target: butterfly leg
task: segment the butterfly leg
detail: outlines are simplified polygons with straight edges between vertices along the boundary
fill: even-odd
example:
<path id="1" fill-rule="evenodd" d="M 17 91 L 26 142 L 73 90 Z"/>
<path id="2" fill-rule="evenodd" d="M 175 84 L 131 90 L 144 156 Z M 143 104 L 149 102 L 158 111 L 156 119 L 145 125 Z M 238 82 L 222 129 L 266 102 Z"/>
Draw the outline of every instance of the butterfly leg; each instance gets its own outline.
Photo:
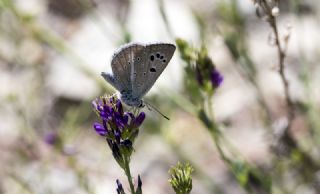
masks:
<path id="1" fill-rule="evenodd" d="M 151 111 L 152 111 L 152 109 L 148 103 L 146 101 L 145 104 L 148 110 Z"/>

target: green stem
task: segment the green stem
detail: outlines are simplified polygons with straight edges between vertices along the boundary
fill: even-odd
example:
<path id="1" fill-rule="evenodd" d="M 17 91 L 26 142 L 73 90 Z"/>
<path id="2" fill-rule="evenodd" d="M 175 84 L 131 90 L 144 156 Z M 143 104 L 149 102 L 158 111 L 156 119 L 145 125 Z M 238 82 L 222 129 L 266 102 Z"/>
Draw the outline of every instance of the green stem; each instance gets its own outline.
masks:
<path id="1" fill-rule="evenodd" d="M 216 126 L 215 125 L 215 124 L 211 127 L 214 128 L 209 130 L 214 142 L 214 143 L 221 158 L 221 159 L 229 165 L 231 164 L 231 163 L 230 159 L 226 156 L 220 145 L 220 141 L 219 134 L 214 131 L 217 131 L 218 130 Z"/>
<path id="2" fill-rule="evenodd" d="M 213 109 L 212 96 L 209 96 L 208 101 L 208 111 L 209 117 L 211 120 L 215 120 L 214 117 Z"/>
<path id="3" fill-rule="evenodd" d="M 212 125 L 209 130 L 210 133 L 213 139 L 215 145 L 221 158 L 226 162 L 230 162 L 228 158 L 225 155 L 220 145 L 220 137 L 219 139 L 220 132 L 215 123 L 212 123 Z M 213 109 L 212 104 L 212 97 L 210 96 L 207 101 L 208 103 L 208 112 L 210 120 L 213 121 L 215 120 L 214 117 Z M 203 106 L 205 106 L 204 103 Z"/>
<path id="4" fill-rule="evenodd" d="M 128 181 L 130 186 L 131 194 L 135 194 L 134 185 L 132 181 L 132 178 L 129 165 L 129 160 L 127 159 L 125 159 L 125 166 L 124 170 L 126 175 L 128 179 Z"/>

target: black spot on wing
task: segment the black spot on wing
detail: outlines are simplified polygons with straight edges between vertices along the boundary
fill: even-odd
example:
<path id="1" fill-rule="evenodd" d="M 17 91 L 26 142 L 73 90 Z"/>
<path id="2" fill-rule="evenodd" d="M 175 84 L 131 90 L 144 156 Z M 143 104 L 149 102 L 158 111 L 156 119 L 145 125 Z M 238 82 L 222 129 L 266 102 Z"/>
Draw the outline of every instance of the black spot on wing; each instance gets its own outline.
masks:
<path id="1" fill-rule="evenodd" d="M 152 67 L 151 69 L 150 67 L 150 72 L 156 72 L 156 69 Z"/>

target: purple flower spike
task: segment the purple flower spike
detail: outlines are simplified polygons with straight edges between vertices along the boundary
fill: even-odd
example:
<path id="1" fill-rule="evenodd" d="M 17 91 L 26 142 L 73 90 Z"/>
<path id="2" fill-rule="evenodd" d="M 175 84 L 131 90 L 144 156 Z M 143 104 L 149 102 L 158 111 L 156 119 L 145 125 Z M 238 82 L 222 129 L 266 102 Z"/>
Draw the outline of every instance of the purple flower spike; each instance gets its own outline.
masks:
<path id="1" fill-rule="evenodd" d="M 223 77 L 215 68 L 212 72 L 211 70 L 211 74 L 210 76 L 212 85 L 216 88 L 220 86 L 223 81 Z"/>
<path id="2" fill-rule="evenodd" d="M 103 96 L 103 97 L 98 98 L 94 101 L 92 103 L 94 110 L 97 114 L 99 121 L 94 123 L 93 127 L 97 133 L 101 136 L 105 137 L 109 147 L 111 149 L 113 156 L 121 167 L 123 167 L 126 161 L 125 160 L 130 157 L 133 150 L 133 143 L 139 132 L 138 128 L 143 122 L 146 116 L 144 112 L 141 112 L 137 117 L 131 112 L 124 112 L 124 108 L 121 101 L 114 97 Z M 121 194 L 125 194 L 122 191 Z"/>
<path id="3" fill-rule="evenodd" d="M 141 112 L 135 120 L 134 126 L 137 128 L 141 125 L 145 118 L 145 113 L 143 112 Z"/>
<path id="4" fill-rule="evenodd" d="M 96 122 L 95 124 L 94 122 L 94 128 L 99 135 L 102 136 L 106 136 L 108 133 L 106 126 L 101 125 L 101 124 Z"/>
<path id="5" fill-rule="evenodd" d="M 138 176 L 138 185 L 136 190 L 136 194 L 142 194 L 142 182 L 139 174 Z"/>
<path id="6" fill-rule="evenodd" d="M 117 178 L 116 182 L 117 186 L 116 192 L 117 190 L 117 194 L 121 194 L 124 193 L 123 187 L 119 180 Z"/>
<path id="7" fill-rule="evenodd" d="M 140 175 L 138 175 L 138 187 L 141 187 L 142 185 L 142 183 Z"/>

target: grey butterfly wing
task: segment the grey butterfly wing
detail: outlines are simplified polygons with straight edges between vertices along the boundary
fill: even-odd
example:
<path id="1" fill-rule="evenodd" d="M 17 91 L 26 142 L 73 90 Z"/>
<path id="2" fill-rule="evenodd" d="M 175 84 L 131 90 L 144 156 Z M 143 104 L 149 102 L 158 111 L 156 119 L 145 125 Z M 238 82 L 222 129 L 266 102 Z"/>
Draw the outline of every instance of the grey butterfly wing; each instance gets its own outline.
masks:
<path id="1" fill-rule="evenodd" d="M 141 99 L 151 88 L 154 84 L 160 75 L 167 66 L 173 55 L 176 48 L 175 45 L 166 43 L 158 43 L 146 45 L 144 49 L 138 53 L 135 59 L 133 66 L 133 70 L 131 75 L 132 89 L 132 94 L 133 98 Z"/>
<path id="2" fill-rule="evenodd" d="M 124 90 L 128 91 L 131 90 L 132 86 L 131 79 L 131 73 L 135 57 L 140 51 L 144 49 L 144 46 L 140 44 L 134 43 L 129 43 L 119 48 L 114 54 L 112 58 L 111 65 L 112 70 L 113 74 L 111 74 L 103 72 L 101 74 L 105 80 L 109 83 L 120 92 Z"/>

